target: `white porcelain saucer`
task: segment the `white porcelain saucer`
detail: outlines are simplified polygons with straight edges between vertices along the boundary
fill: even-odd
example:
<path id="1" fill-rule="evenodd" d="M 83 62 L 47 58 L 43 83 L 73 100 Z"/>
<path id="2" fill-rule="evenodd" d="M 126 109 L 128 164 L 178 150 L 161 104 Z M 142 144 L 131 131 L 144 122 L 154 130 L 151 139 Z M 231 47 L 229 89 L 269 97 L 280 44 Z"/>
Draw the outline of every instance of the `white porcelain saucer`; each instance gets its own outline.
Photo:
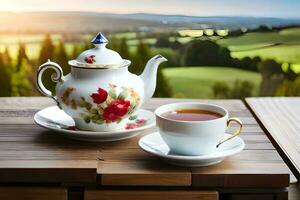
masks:
<path id="1" fill-rule="evenodd" d="M 80 130 L 75 127 L 75 123 L 73 119 L 63 111 L 56 106 L 52 106 L 44 109 L 38 112 L 34 116 L 34 121 L 39 125 L 43 127 L 54 131 L 64 136 L 74 139 L 79 140 L 96 142 L 115 141 L 122 140 L 133 137 L 137 135 L 142 131 L 151 127 L 155 126 L 155 116 L 152 112 L 147 110 L 141 109 L 137 111 L 137 120 L 143 120 L 143 123 L 139 123 L 138 126 L 124 128 L 119 130 L 107 132 L 97 132 Z"/>
<path id="2" fill-rule="evenodd" d="M 163 140 L 158 132 L 154 132 L 143 137 L 139 141 L 139 146 L 145 151 L 149 153 L 159 157 L 163 160 L 171 164 L 181 166 L 189 167 L 193 167 L 206 166 L 216 164 L 222 161 L 226 157 L 237 153 L 243 150 L 245 144 L 243 140 L 238 136 L 222 144 L 214 153 L 206 155 L 194 156 L 176 155 L 171 153 L 167 144 Z M 224 137 L 229 137 L 226 133 Z"/>

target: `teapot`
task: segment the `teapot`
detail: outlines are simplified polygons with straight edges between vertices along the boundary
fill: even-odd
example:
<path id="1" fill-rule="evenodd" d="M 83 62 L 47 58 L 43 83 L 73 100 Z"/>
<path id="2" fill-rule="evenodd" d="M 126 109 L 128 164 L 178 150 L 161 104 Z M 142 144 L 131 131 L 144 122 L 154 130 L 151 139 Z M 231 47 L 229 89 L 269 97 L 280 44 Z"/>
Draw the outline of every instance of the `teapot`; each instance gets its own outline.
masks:
<path id="1" fill-rule="evenodd" d="M 77 128 L 82 130 L 97 131 L 112 131 L 124 128 L 128 122 L 136 117 L 136 113 L 143 103 L 145 101 L 151 98 L 155 92 L 157 71 L 159 64 L 168 60 L 160 55 L 156 55 L 148 61 L 142 74 L 138 76 L 129 72 L 128 68 L 132 61 L 124 59 L 116 52 L 110 49 L 106 48 L 108 41 L 100 31 L 91 42 L 95 47 L 83 52 L 75 59 L 68 62 L 71 67 L 71 72 L 64 77 L 62 69 L 58 64 L 49 60 L 40 66 L 37 75 L 37 87 L 42 94 L 53 99 L 57 104 L 60 109 L 73 118 Z M 55 71 L 51 76 L 52 81 L 56 83 L 55 91 L 57 95 L 53 95 L 51 91 L 45 88 L 42 82 L 42 74 L 50 68 Z"/>

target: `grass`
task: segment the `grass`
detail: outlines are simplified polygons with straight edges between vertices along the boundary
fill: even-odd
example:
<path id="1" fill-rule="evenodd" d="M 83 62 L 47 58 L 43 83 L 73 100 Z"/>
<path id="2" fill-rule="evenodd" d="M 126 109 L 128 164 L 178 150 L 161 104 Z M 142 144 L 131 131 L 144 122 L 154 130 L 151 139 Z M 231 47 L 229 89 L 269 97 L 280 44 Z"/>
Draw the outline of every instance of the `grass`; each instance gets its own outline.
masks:
<path id="1" fill-rule="evenodd" d="M 264 32 L 248 33 L 244 35 L 236 37 L 231 37 L 224 39 L 219 40 L 218 43 L 229 48 L 231 52 L 232 57 L 239 58 L 243 58 L 247 56 L 252 57 L 258 56 L 264 59 L 273 59 L 279 62 L 284 63 L 292 63 L 292 67 L 295 72 L 300 72 L 300 28 L 287 28 L 289 29 L 284 29 L 278 32 Z"/>
<path id="2" fill-rule="evenodd" d="M 122 33 L 117 33 L 113 35 L 115 37 L 119 39 L 123 38 L 130 39 L 135 39 L 137 37 L 137 33 L 133 32 L 124 32 Z"/>
<path id="3" fill-rule="evenodd" d="M 280 31 L 280 34 L 285 35 L 296 35 L 298 38 L 300 34 L 300 28 L 286 28 L 288 29 L 284 29 Z"/>
<path id="4" fill-rule="evenodd" d="M 157 41 L 156 38 L 146 38 L 141 40 L 146 44 L 150 45 L 154 45 L 156 42 Z M 140 40 L 138 39 L 131 39 L 127 41 L 127 44 L 130 46 L 137 46 L 139 44 Z"/>
<path id="5" fill-rule="evenodd" d="M 298 45 L 281 45 L 272 47 L 268 47 L 254 50 L 243 51 L 233 52 L 230 54 L 234 57 L 238 58 L 242 58 L 247 56 L 252 57 L 259 56 L 263 59 L 267 59 L 270 58 L 275 60 L 279 62 L 286 63 L 286 62 L 290 63 L 299 64 L 300 62 L 300 44 Z M 294 67 L 295 72 L 300 70 L 300 69 Z"/>
<path id="6" fill-rule="evenodd" d="M 218 42 L 219 44 L 230 48 L 233 47 L 238 47 L 238 46 L 242 47 L 246 45 L 273 44 L 300 44 L 300 34 L 297 34 L 300 32 L 300 28 L 294 28 L 292 29 L 285 29 L 281 31 L 277 32 L 261 32 L 247 33 L 241 36 L 235 37 L 231 37 L 224 39 L 219 40 Z"/>
<path id="7" fill-rule="evenodd" d="M 214 67 L 210 66 L 204 67 L 190 67 L 170 68 L 166 68 L 163 72 L 166 76 L 170 84 L 173 91 L 174 97 L 183 98 L 214 98 L 212 88 L 213 84 L 217 81 L 224 81 L 232 86 L 235 80 L 246 80 L 251 82 L 255 85 L 255 89 L 254 93 L 257 94 L 261 78 L 258 73 L 241 70 L 232 68 L 224 67 Z"/>

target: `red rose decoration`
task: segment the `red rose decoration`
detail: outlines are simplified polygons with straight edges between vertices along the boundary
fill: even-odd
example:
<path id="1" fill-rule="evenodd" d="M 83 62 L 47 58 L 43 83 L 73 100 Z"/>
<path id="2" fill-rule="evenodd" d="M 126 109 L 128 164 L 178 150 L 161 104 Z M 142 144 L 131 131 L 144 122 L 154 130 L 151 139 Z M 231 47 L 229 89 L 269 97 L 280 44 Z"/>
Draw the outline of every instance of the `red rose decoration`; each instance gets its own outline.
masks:
<path id="1" fill-rule="evenodd" d="M 91 96 L 94 102 L 94 103 L 99 104 L 104 102 L 105 101 L 106 101 L 108 94 L 109 93 L 105 92 L 107 91 L 101 88 L 99 88 L 98 91 L 98 93 L 93 93 Z"/>
<path id="2" fill-rule="evenodd" d="M 143 126 L 146 122 L 146 120 L 144 119 L 138 119 L 137 118 L 136 123 L 138 126 Z"/>
<path id="3" fill-rule="evenodd" d="M 133 129 L 138 127 L 138 125 L 134 123 L 130 123 L 126 124 L 125 130 L 126 129 Z"/>
<path id="4" fill-rule="evenodd" d="M 113 122 L 118 120 L 125 115 L 128 111 L 130 107 L 130 101 L 126 100 L 113 100 L 104 110 L 103 115 L 103 119 L 107 121 L 108 122 Z"/>
<path id="5" fill-rule="evenodd" d="M 91 56 L 86 56 L 85 58 L 85 62 L 90 63 L 88 64 L 93 64 L 91 63 L 95 62 L 95 55 L 89 55 Z"/>

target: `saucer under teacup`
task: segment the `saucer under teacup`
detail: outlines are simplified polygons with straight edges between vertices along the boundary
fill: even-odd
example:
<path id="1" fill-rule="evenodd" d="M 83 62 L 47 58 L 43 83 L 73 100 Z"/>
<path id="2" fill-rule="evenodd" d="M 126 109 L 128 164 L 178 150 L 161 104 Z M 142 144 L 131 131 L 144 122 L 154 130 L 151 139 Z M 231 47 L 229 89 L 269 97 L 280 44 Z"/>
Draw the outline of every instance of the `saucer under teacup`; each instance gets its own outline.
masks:
<path id="1" fill-rule="evenodd" d="M 209 154 L 205 155 L 194 156 L 178 155 L 172 153 L 167 145 L 161 137 L 159 132 L 155 132 L 142 137 L 139 141 L 139 145 L 143 150 L 160 158 L 170 164 L 187 167 L 194 167 L 207 166 L 219 163 L 219 162 L 223 161 L 224 158 L 228 156 L 233 155 L 243 150 L 245 143 L 241 138 L 237 136 L 234 138 L 219 146 L 214 153 Z M 229 136 L 229 134 L 225 134 L 224 137 L 225 138 Z"/>
<path id="2" fill-rule="evenodd" d="M 56 132 L 64 136 L 77 140 L 96 142 L 117 141 L 122 140 L 136 136 L 144 130 L 155 126 L 155 115 L 151 111 L 140 109 L 136 112 L 137 118 L 127 123 L 126 126 L 121 129 L 115 130 L 114 131 L 100 132 L 80 130 L 76 128 L 74 120 L 63 111 L 56 106 L 52 106 L 41 110 L 34 115 L 34 121 L 39 125 L 43 127 Z"/>

